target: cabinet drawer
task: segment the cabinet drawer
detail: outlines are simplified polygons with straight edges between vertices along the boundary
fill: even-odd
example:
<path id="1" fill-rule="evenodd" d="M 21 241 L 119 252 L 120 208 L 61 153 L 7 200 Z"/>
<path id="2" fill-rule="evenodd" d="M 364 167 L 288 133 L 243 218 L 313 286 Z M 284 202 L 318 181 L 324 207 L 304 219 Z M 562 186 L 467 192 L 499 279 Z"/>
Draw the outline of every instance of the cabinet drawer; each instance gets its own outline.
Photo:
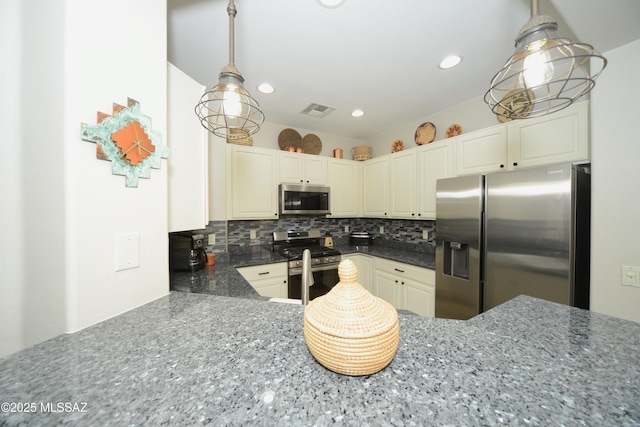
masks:
<path id="1" fill-rule="evenodd" d="M 432 276 L 435 282 L 435 273 L 429 274 L 430 270 L 424 268 L 380 258 L 375 258 L 375 269 L 381 270 L 402 277 L 422 283 L 429 283 Z"/>
<path id="2" fill-rule="evenodd" d="M 261 280 L 280 277 L 287 278 L 287 265 L 284 261 L 283 263 L 267 264 L 247 267 L 237 268 L 238 272 L 250 283 Z"/>

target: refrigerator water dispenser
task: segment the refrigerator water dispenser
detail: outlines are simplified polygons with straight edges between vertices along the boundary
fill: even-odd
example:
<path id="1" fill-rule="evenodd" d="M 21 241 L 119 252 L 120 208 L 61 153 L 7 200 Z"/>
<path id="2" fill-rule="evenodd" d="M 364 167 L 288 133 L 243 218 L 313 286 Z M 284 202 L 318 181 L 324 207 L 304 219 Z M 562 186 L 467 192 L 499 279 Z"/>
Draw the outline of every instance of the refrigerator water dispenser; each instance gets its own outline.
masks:
<path id="1" fill-rule="evenodd" d="M 443 274 L 446 275 L 468 280 L 469 278 L 469 245 L 464 243 L 448 241 L 443 242 L 444 247 L 443 254 L 444 258 L 443 267 Z"/>

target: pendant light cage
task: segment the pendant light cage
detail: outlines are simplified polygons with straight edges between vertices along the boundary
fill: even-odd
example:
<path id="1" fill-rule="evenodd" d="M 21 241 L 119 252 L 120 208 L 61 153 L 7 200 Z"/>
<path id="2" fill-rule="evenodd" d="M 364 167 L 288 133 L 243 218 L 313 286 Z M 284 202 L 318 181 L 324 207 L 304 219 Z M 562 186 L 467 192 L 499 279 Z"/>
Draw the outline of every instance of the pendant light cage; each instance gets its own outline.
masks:
<path id="1" fill-rule="evenodd" d="M 588 93 L 595 85 L 595 81 L 607 64 L 606 59 L 587 44 L 573 43 L 569 39 L 559 37 L 556 32 L 557 25 L 550 16 L 534 14 L 538 5 L 532 5 L 532 17 L 520 32 L 516 40 L 516 53 L 508 60 L 503 68 L 492 79 L 490 88 L 486 93 L 484 99 L 498 119 L 503 122 L 515 119 L 532 118 L 552 113 L 567 107 L 582 96 Z"/>
<path id="2" fill-rule="evenodd" d="M 203 127 L 218 136 L 228 140 L 245 139 L 258 131 L 264 120 L 264 115 L 260 109 L 258 103 L 242 85 L 242 76 L 232 73 L 221 73 L 219 83 L 203 95 L 195 108 L 196 113 Z"/>
<path id="3" fill-rule="evenodd" d="M 264 115 L 261 110 L 258 103 L 243 86 L 244 79 L 234 63 L 234 19 L 237 12 L 233 0 L 230 0 L 227 10 L 229 17 L 229 27 L 230 31 L 229 44 L 229 64 L 223 68 L 219 75 L 219 83 L 202 96 L 195 108 L 195 112 L 199 119 L 202 126 L 214 134 L 229 141 L 238 140 L 245 140 L 251 135 L 257 132 L 264 120 Z"/>

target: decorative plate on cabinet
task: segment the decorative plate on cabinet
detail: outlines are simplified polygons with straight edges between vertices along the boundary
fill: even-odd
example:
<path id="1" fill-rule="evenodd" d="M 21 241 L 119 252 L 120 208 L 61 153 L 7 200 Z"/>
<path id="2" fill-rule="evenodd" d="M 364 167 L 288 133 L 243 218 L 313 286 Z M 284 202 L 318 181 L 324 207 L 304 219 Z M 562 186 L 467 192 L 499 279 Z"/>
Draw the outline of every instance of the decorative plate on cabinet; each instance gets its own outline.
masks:
<path id="1" fill-rule="evenodd" d="M 302 139 L 301 145 L 304 153 L 311 154 L 319 154 L 322 150 L 322 145 L 321 141 L 319 137 L 313 134 L 306 134 Z"/>
<path id="2" fill-rule="evenodd" d="M 458 124 L 452 124 L 452 125 L 448 127 L 445 134 L 445 138 L 448 138 L 456 136 L 462 134 L 462 129 L 460 125 Z"/>
<path id="3" fill-rule="evenodd" d="M 419 126 L 415 132 L 415 141 L 418 145 L 422 145 L 430 143 L 435 139 L 436 132 L 436 128 L 434 124 L 430 122 L 425 122 Z"/>
<path id="4" fill-rule="evenodd" d="M 402 140 L 396 140 L 392 145 L 392 146 L 391 152 L 393 153 L 401 151 L 404 149 L 404 144 Z"/>
<path id="5" fill-rule="evenodd" d="M 302 137 L 297 131 L 293 129 L 288 128 L 281 131 L 278 138 L 278 142 L 280 150 L 286 150 L 287 147 L 301 148 Z"/>

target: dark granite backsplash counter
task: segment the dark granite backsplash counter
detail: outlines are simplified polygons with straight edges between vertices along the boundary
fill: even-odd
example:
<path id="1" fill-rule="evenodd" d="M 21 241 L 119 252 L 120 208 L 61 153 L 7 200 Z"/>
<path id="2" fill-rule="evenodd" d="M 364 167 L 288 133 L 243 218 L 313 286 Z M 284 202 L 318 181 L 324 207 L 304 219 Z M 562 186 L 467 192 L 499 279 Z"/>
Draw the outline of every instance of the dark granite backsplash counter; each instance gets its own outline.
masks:
<path id="1" fill-rule="evenodd" d="M 326 425 L 391 426 L 640 426 L 640 324 L 527 297 L 519 297 L 467 322 L 400 314 L 400 344 L 391 365 L 371 376 L 351 377 L 335 374 L 317 363 L 307 349 L 303 334 L 303 306 L 173 291 L 167 296 L 76 333 L 63 335 L 0 360 L 0 425 L 50 426 L 55 425 L 82 426 L 166 426 L 322 426 Z"/>

